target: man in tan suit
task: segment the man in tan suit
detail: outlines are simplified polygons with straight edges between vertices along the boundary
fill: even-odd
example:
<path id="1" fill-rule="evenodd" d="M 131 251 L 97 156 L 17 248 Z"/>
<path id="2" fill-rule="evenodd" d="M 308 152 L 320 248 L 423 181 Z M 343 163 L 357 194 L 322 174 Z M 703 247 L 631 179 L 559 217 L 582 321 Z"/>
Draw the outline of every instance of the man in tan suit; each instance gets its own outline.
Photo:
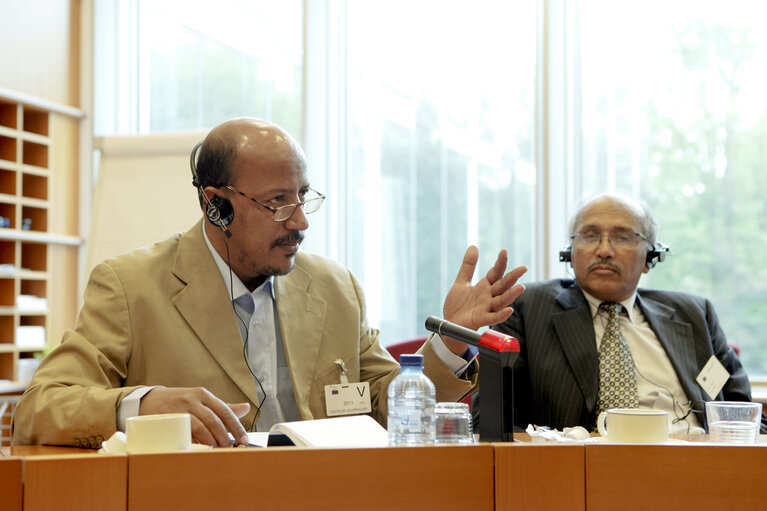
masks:
<path id="1" fill-rule="evenodd" d="M 123 427 L 130 416 L 183 411 L 191 415 L 193 440 L 213 446 L 231 446 L 230 433 L 239 443 L 247 443 L 246 429 L 266 430 L 277 421 L 327 418 L 325 386 L 345 381 L 368 383 L 373 418 L 386 424 L 386 388 L 400 368 L 379 343 L 379 332 L 368 325 L 363 292 L 352 273 L 333 261 L 298 250 L 308 225 L 307 214 L 317 210 L 325 197 L 310 188 L 303 151 L 290 135 L 273 123 L 243 117 L 218 125 L 192 153 L 192 170 L 204 217 L 188 231 L 162 242 L 103 262 L 92 271 L 77 326 L 65 334 L 61 345 L 44 360 L 17 406 L 12 426 L 15 445 L 42 443 L 94 447 Z M 508 306 L 524 289 L 515 283 L 525 270 L 522 266 L 505 274 L 507 254 L 502 250 L 493 268 L 474 287 L 470 284 L 478 257 L 476 246 L 469 248 L 442 310 L 446 319 L 472 329 L 504 321 L 512 313 Z M 476 362 L 464 343 L 433 335 L 419 351 L 425 356 L 425 371 L 437 387 L 437 401 L 456 401 L 476 389 Z"/>

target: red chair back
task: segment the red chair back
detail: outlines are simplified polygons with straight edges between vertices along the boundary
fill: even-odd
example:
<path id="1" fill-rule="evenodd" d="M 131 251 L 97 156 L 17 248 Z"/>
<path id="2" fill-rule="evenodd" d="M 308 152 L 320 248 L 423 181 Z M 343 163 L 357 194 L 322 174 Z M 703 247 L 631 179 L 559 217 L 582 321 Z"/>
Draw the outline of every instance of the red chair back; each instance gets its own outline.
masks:
<path id="1" fill-rule="evenodd" d="M 386 348 L 395 360 L 399 362 L 399 358 L 401 354 L 415 354 L 422 345 L 427 340 L 428 336 L 421 336 L 408 340 L 402 341 L 398 343 L 387 346 Z"/>

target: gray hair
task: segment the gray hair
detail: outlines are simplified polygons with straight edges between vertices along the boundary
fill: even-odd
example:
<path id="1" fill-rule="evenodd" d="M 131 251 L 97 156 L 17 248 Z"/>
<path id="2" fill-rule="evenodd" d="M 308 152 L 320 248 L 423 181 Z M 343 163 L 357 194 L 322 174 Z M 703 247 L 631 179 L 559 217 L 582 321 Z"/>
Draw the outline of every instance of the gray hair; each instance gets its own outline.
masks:
<path id="1" fill-rule="evenodd" d="M 656 245 L 659 225 L 652 211 L 646 202 L 626 194 L 615 192 L 608 192 L 592 196 L 582 203 L 576 214 L 570 219 L 569 229 L 570 235 L 575 234 L 575 229 L 581 219 L 582 213 L 585 207 L 598 200 L 608 199 L 614 202 L 623 204 L 634 212 L 636 218 L 641 226 L 642 233 L 647 239 L 647 243 L 653 247 Z"/>

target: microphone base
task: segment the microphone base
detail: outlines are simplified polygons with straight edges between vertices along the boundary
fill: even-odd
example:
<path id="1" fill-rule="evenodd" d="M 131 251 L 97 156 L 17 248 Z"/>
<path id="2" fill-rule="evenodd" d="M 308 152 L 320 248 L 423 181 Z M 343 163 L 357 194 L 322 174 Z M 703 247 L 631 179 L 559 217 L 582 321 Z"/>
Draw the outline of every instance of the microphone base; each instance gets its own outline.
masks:
<path id="1" fill-rule="evenodd" d="M 514 415 L 513 396 L 513 372 L 512 365 L 518 356 L 518 352 L 510 352 L 500 353 L 479 345 L 480 375 L 479 373 L 480 390 L 479 395 L 480 425 L 480 440 L 484 442 L 513 442 Z"/>

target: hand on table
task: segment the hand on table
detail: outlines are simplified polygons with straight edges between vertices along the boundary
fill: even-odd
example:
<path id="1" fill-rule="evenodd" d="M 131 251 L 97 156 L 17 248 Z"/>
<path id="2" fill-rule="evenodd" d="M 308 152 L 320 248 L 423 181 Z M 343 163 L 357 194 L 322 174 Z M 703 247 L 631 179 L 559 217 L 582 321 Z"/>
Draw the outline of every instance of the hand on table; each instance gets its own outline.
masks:
<path id="1" fill-rule="evenodd" d="M 189 413 L 191 417 L 191 426 L 192 440 L 197 442 L 215 447 L 232 447 L 232 442 L 228 432 L 241 444 L 248 444 L 247 432 L 238 419 L 247 414 L 250 408 L 249 403 L 226 404 L 204 388 L 176 388 L 158 387 L 151 390 L 141 398 L 139 415 L 145 415 L 163 413 Z"/>

